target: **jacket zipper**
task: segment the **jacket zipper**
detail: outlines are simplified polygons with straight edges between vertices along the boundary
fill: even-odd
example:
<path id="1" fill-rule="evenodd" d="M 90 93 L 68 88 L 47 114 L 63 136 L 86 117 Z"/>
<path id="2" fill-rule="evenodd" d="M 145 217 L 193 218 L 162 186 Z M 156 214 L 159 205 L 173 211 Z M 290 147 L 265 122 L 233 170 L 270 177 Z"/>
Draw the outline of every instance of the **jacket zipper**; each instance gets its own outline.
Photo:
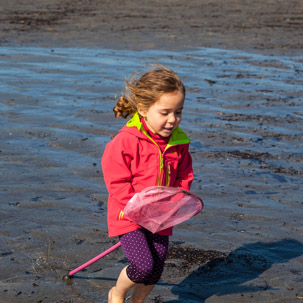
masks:
<path id="1" fill-rule="evenodd" d="M 157 185 L 160 186 L 162 186 L 163 174 L 163 169 L 164 165 L 163 160 L 163 155 L 162 155 L 159 147 L 158 146 L 159 150 L 160 162 L 159 174 L 158 181 Z"/>
<path id="2" fill-rule="evenodd" d="M 163 153 L 161 153 L 160 147 L 154 142 L 158 147 L 159 149 L 160 163 L 159 176 L 157 185 L 160 186 L 162 186 L 163 179 L 164 173 L 164 163 L 163 158 L 164 160 L 164 154 L 168 148 L 172 146 L 172 145 L 165 149 Z M 171 173 L 170 166 L 170 162 L 167 162 L 166 172 L 165 179 L 165 186 L 169 186 L 170 174 Z"/>
<path id="3" fill-rule="evenodd" d="M 166 186 L 169 186 L 170 178 L 170 172 L 171 174 L 170 166 L 170 162 L 167 163 L 166 176 Z"/>

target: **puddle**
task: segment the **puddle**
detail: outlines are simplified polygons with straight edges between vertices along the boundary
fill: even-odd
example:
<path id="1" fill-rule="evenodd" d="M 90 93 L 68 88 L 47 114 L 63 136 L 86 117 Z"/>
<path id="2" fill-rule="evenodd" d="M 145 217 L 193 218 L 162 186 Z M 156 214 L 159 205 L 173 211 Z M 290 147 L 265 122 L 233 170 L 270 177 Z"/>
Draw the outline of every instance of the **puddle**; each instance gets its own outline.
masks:
<path id="1" fill-rule="evenodd" d="M 113 244 L 114 240 L 107 238 L 105 209 L 107 194 L 102 177 L 100 159 L 105 145 L 126 121 L 113 118 L 112 110 L 115 98 L 123 91 L 125 77 L 129 78 L 135 72 L 142 72 L 149 68 L 149 64 L 164 64 L 174 69 L 183 80 L 187 88 L 187 97 L 181 126 L 192 139 L 191 150 L 194 162 L 195 178 L 192 190 L 201 196 L 205 203 L 204 213 L 175 228 L 173 241 L 202 249 L 230 253 L 246 243 L 272 242 L 287 238 L 302 241 L 302 193 L 303 75 L 303 56 L 271 56 L 215 49 L 202 49 L 187 52 L 147 51 L 142 52 L 75 48 L 46 48 L 24 47 L 12 48 L 0 47 L 0 119 L 1 213 L 0 295 L 9 302 L 45 302 L 96 302 L 97 298 L 106 298 L 106 292 L 115 277 L 109 277 L 108 272 L 120 270 L 123 254 L 119 250 L 81 275 L 92 279 L 76 279 L 70 289 L 60 280 L 65 273 Z M 300 276 L 303 271 L 302 260 L 293 258 L 287 263 L 299 272 L 292 279 L 296 284 L 295 290 L 303 286 Z M 281 264 L 279 278 L 273 285 L 283 293 L 285 285 L 292 285 Z M 265 279 L 270 282 L 276 275 L 276 269 L 266 268 Z M 171 300 L 187 300 L 174 289 Z M 213 302 L 223 302 L 228 296 L 216 297 Z M 107 270 L 105 277 L 98 271 L 100 267 Z M 239 296 L 232 298 L 233 302 L 242 302 Z M 289 249 L 302 249 L 299 244 Z M 198 299 L 191 298 L 192 302 L 202 302 Z M 56 292 L 55 299 L 50 298 Z"/>

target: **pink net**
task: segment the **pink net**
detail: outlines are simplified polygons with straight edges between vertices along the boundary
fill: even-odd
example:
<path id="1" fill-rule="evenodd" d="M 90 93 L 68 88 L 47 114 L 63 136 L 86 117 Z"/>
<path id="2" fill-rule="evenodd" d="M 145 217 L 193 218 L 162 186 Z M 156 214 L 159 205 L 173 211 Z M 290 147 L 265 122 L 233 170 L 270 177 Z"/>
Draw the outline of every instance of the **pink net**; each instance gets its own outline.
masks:
<path id="1" fill-rule="evenodd" d="M 167 228 L 174 226 L 183 222 L 200 212 L 203 207 L 203 202 L 197 195 L 179 188 L 160 186 L 153 186 L 145 189 L 141 192 L 134 195 L 127 204 L 124 210 L 124 217 L 130 220 L 154 233 L 158 232 Z"/>

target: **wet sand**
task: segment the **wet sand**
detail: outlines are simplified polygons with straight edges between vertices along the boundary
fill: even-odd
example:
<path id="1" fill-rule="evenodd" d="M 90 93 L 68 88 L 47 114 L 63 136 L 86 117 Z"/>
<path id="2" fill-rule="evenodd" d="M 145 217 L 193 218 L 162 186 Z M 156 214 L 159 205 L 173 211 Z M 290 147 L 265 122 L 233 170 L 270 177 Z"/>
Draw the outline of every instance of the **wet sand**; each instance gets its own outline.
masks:
<path id="1" fill-rule="evenodd" d="M 146 49 L 166 49 L 170 50 L 191 49 L 198 47 L 213 47 L 218 48 L 250 50 L 263 53 L 302 53 L 303 39 L 302 25 L 303 3 L 299 0 L 258 0 L 254 1 L 244 0 L 231 0 L 227 2 L 223 0 L 208 1 L 192 0 L 188 1 L 178 0 L 160 1 L 152 0 L 133 1 L 61 0 L 19 1 L 15 0 L 9 1 L 1 0 L 1 23 L 0 41 L 2 45 L 14 43 L 23 45 L 58 46 L 76 47 L 83 46 L 92 48 L 127 49 L 139 50 Z"/>
<path id="2" fill-rule="evenodd" d="M 108 239 L 106 227 L 106 189 L 103 182 L 100 160 L 105 145 L 126 121 L 113 119 L 112 108 L 115 97 L 122 91 L 124 77 L 147 68 L 149 63 L 163 63 L 175 69 L 184 80 L 188 91 L 182 126 L 192 139 L 191 150 L 194 162 L 195 180 L 192 188 L 205 202 L 204 212 L 175 228 L 164 275 L 147 302 L 217 302 L 303 302 L 302 185 L 302 85 L 303 81 L 302 32 L 302 3 L 298 1 L 229 1 L 209 1 L 201 5 L 199 1 L 164 3 L 155 1 L 125 2 L 89 1 L 20 2 L 12 1 L 2 6 L 0 44 L 0 108 L 1 112 L 0 157 L 1 176 L 0 219 L 0 302 L 106 302 L 107 292 L 126 263 L 120 248 L 77 275 L 70 286 L 61 280 L 63 275 L 113 245 L 118 239 Z"/>

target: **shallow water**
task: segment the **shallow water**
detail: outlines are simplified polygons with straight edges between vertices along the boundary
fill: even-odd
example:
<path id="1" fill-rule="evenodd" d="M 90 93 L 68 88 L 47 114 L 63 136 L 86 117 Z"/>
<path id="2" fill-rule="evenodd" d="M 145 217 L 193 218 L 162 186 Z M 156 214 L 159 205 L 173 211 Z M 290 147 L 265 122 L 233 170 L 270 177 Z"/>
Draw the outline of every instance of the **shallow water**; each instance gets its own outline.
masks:
<path id="1" fill-rule="evenodd" d="M 214 49 L 202 49 L 187 52 L 145 51 L 140 52 L 111 50 L 58 48 L 51 49 L 28 47 L 9 48 L 1 47 L 0 52 L 0 91 L 1 131 L 0 135 L 1 195 L 0 263 L 2 268 L 0 290 L 6 303 L 13 298 L 15 302 L 96 302 L 105 298 L 104 294 L 99 297 L 100 288 L 108 289 L 121 266 L 122 253 L 117 251 L 96 267 L 102 267 L 102 279 L 94 273 L 91 280 L 75 280 L 73 291 L 62 283 L 60 277 L 65 271 L 82 263 L 116 241 L 107 239 L 105 215 L 107 193 L 102 178 L 100 159 L 105 145 L 126 121 L 113 119 L 112 109 L 115 99 L 123 90 L 125 77 L 129 78 L 135 72 L 145 71 L 152 64 L 164 64 L 174 69 L 184 81 L 187 88 L 187 97 L 181 126 L 192 139 L 191 150 L 194 162 L 195 180 L 192 188 L 205 202 L 204 212 L 176 228 L 172 241 L 194 247 L 231 253 L 244 247 L 254 253 L 262 251 L 258 242 L 271 243 L 277 253 L 285 254 L 275 243 L 290 243 L 290 257 L 275 263 L 276 256 L 266 255 L 269 264 L 276 264 L 241 282 L 266 281 L 268 287 L 247 288 L 259 296 L 260 303 L 263 294 L 274 293 L 266 302 L 296 302 L 303 290 L 303 266 L 301 256 L 303 203 L 302 199 L 303 69 L 303 57 L 266 56 L 243 52 Z M 231 292 L 212 292 L 197 299 L 186 296 L 171 285 L 172 293 L 163 298 L 168 302 L 221 302 L 251 302 L 238 294 L 231 298 Z M 160 293 L 169 279 L 167 271 L 159 288 Z M 51 299 L 54 289 L 59 289 L 58 297 Z M 233 285 L 226 274 L 224 283 Z M 204 278 L 207 285 L 212 282 Z"/>

